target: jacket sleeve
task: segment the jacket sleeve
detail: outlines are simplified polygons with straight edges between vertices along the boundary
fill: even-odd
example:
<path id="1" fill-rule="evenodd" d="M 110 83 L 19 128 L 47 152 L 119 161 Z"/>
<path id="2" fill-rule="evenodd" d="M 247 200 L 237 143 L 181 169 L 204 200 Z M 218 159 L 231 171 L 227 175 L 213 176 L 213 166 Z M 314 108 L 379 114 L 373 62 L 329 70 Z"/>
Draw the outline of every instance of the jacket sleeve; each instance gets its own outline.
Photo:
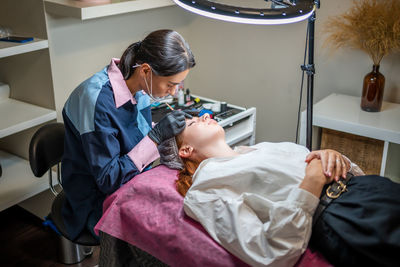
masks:
<path id="1" fill-rule="evenodd" d="M 160 157 L 158 149 L 154 142 L 147 136 L 145 136 L 129 153 L 128 151 L 128 155 L 140 172 L 142 172 L 144 168 L 154 161 Z"/>
<path id="2" fill-rule="evenodd" d="M 108 195 L 114 192 L 122 185 L 139 173 L 138 169 L 131 160 L 128 155 L 120 155 L 120 145 L 115 135 L 112 131 L 101 130 L 97 130 L 92 132 L 83 134 L 81 137 L 85 155 L 88 161 L 91 172 L 99 188 L 103 193 Z"/>
<path id="3" fill-rule="evenodd" d="M 105 194 L 109 195 L 142 171 L 148 165 L 158 157 L 158 153 L 154 143 L 147 140 L 145 136 L 131 151 L 126 154 L 121 154 L 121 149 L 119 141 L 117 137 L 119 131 L 114 128 L 105 119 L 97 126 L 95 131 L 83 134 L 81 138 L 86 157 L 88 160 L 92 174 L 95 178 L 97 184 L 100 190 Z"/>
<path id="4" fill-rule="evenodd" d="M 306 249 L 311 235 L 312 217 L 316 207 L 320 200 L 308 192 L 299 188 L 294 188 L 290 193 L 286 201 L 274 202 L 250 193 L 245 193 L 234 199 L 225 198 L 223 193 L 213 195 L 203 192 L 189 190 L 184 202 L 184 210 L 192 218 L 200 222 L 212 237 L 226 249 L 251 266 L 293 266 L 301 255 Z"/>
<path id="5" fill-rule="evenodd" d="M 347 162 L 349 163 L 350 167 L 349 172 L 355 176 L 361 176 L 365 175 L 365 174 L 361 168 L 356 164 L 352 162 L 349 158 L 344 155 L 342 155 Z"/>

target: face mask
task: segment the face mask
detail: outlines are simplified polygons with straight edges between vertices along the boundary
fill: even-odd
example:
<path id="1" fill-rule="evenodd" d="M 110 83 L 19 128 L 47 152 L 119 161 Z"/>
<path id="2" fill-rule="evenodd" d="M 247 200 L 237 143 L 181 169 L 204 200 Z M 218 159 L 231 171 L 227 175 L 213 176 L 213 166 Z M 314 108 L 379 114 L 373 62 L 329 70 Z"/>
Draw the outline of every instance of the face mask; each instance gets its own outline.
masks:
<path id="1" fill-rule="evenodd" d="M 147 80 L 144 78 L 145 83 L 147 88 L 147 92 L 151 99 L 155 102 L 159 102 L 163 100 L 164 99 L 170 95 L 167 95 L 163 97 L 154 97 L 152 94 L 152 81 L 153 71 L 151 66 L 149 65 L 151 70 L 150 81 L 150 88 L 149 88 Z M 141 66 L 141 64 L 136 64 L 131 68 L 135 68 Z"/>

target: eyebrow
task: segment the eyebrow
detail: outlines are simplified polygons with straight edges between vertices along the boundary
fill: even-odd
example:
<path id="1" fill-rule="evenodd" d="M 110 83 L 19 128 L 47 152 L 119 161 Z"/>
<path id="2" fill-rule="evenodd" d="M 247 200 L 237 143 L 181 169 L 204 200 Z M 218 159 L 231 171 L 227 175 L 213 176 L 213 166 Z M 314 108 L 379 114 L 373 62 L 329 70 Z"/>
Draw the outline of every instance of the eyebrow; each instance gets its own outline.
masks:
<path id="1" fill-rule="evenodd" d="M 191 126 L 194 122 L 195 124 L 195 121 L 191 121 L 191 123 L 190 121 L 187 127 Z"/>
<path id="2" fill-rule="evenodd" d="M 167 81 L 170 83 L 174 85 L 177 85 L 181 83 L 171 82 L 173 81 Z"/>

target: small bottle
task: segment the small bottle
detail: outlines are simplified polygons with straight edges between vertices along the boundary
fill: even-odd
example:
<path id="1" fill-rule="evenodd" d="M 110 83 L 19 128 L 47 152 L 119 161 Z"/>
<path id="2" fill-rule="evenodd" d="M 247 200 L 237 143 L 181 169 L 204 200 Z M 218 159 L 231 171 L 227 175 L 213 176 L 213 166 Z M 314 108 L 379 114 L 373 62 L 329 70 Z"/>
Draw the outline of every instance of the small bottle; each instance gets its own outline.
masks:
<path id="1" fill-rule="evenodd" d="M 184 89 L 184 81 L 182 81 L 177 87 L 176 91 L 175 89 L 175 94 L 173 96 L 174 101 L 178 101 L 178 95 L 179 91 Z"/>
<path id="2" fill-rule="evenodd" d="M 184 98 L 184 94 L 183 89 L 179 89 L 178 94 L 178 104 L 179 106 L 183 106 L 185 103 Z"/>
<path id="3" fill-rule="evenodd" d="M 186 89 L 185 102 L 190 102 L 191 100 L 190 92 L 189 88 Z"/>
<path id="4" fill-rule="evenodd" d="M 221 108 L 220 106 L 221 112 L 226 112 L 227 110 L 227 103 L 225 102 L 221 102 Z"/>
<path id="5" fill-rule="evenodd" d="M 221 103 L 219 102 L 214 102 L 216 103 L 212 104 L 212 106 L 211 110 L 216 113 L 222 112 L 221 111 Z"/>

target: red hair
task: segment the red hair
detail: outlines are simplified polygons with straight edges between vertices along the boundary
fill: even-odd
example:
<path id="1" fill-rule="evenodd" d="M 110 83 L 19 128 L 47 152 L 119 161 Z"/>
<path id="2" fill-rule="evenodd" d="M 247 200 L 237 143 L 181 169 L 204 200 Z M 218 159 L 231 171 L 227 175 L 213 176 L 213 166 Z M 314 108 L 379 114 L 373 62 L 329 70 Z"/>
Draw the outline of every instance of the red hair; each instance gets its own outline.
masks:
<path id="1" fill-rule="evenodd" d="M 192 184 L 192 177 L 197 169 L 200 163 L 187 158 L 182 158 L 182 160 L 184 164 L 184 168 L 180 171 L 178 175 L 178 179 L 176 181 L 176 187 L 178 192 L 183 196 L 185 196 Z M 176 142 L 179 150 L 183 143 L 183 139 L 182 139 L 180 135 L 176 136 Z"/>

